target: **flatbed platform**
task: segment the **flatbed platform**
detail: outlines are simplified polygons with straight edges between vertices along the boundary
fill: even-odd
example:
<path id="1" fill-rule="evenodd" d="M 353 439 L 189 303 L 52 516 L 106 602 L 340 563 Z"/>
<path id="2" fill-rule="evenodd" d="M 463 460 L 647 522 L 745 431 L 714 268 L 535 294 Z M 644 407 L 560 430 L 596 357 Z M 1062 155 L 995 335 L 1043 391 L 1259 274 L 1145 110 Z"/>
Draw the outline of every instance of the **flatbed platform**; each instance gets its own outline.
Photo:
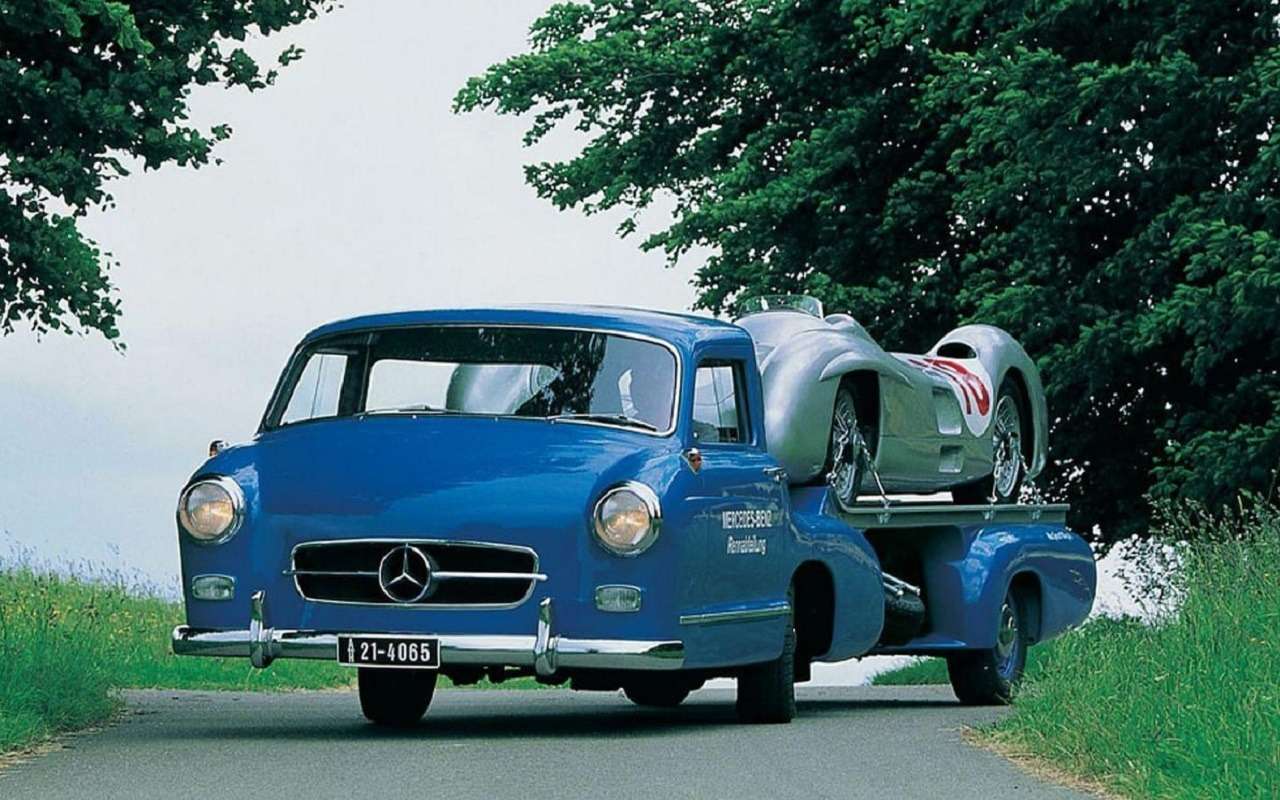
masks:
<path id="1" fill-rule="evenodd" d="M 900 501 L 890 500 L 887 504 L 879 502 L 859 504 L 853 511 L 835 510 L 836 516 L 859 530 L 886 527 L 902 528 L 981 524 L 994 522 L 1064 524 L 1070 504 L 964 504 Z"/>

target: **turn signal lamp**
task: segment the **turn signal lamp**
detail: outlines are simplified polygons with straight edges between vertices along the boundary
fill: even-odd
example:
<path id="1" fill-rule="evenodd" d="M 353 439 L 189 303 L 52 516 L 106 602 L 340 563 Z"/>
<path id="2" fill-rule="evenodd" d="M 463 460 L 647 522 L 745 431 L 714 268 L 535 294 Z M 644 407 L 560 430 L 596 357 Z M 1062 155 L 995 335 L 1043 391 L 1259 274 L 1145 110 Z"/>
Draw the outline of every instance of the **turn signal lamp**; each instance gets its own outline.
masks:
<path id="1" fill-rule="evenodd" d="M 642 591 L 638 587 L 625 585 L 602 585 L 595 588 L 595 604 L 598 610 L 606 612 L 622 613 L 639 611 L 641 606 Z"/>

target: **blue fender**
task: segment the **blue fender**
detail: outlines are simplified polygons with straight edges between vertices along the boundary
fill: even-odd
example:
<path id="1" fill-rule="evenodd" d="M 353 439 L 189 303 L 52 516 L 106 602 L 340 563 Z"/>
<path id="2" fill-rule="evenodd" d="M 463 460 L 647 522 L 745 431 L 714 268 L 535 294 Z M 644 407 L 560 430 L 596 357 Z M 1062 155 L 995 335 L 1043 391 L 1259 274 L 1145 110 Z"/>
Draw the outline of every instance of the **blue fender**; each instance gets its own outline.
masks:
<path id="1" fill-rule="evenodd" d="M 828 505 L 832 502 L 827 486 L 817 487 L 797 487 L 792 490 L 792 519 L 796 541 L 803 556 L 796 564 L 796 569 L 813 560 L 821 563 L 831 577 L 835 592 L 832 641 L 829 650 L 818 658 L 822 661 L 838 661 L 865 654 L 879 638 L 884 623 L 884 598 L 879 560 L 863 532 L 844 523 L 831 514 Z"/>
<path id="2" fill-rule="evenodd" d="M 962 649 L 984 649 L 994 647 L 1000 608 L 1011 585 L 1027 593 L 1032 641 L 1046 640 L 1084 621 L 1091 609 L 1096 586 L 1096 567 L 1091 549 L 1080 537 L 1058 524 L 943 526 L 932 531 L 909 534 L 920 537 L 927 622 L 921 636 L 902 646 L 881 648 L 876 652 L 899 654 L 929 654 Z"/>

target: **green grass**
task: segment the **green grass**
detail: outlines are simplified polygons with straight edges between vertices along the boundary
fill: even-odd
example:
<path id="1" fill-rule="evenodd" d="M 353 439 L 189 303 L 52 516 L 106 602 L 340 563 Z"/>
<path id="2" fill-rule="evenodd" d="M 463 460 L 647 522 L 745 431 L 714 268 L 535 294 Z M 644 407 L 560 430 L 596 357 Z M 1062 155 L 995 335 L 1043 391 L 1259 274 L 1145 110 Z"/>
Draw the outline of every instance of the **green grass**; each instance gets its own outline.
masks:
<path id="1" fill-rule="evenodd" d="M 0 753 L 26 746 L 62 731 L 85 727 L 109 718 L 119 706 L 118 688 L 273 690 L 320 689 L 351 685 L 355 672 L 334 663 L 279 660 L 266 670 L 253 669 L 245 659 L 175 657 L 170 650 L 169 631 L 183 620 L 181 605 L 114 584 L 0 566 Z M 544 687 L 529 677 L 493 684 L 483 680 L 476 688 L 530 689 Z M 452 685 L 442 677 L 441 687 Z"/>
<path id="2" fill-rule="evenodd" d="M 1173 530 L 1198 529 L 1199 545 L 1180 548 L 1181 566 L 1173 572 L 1173 588 L 1183 599 L 1176 613 L 1152 626 L 1133 620 L 1097 619 L 1067 635 L 1036 648 L 1012 716 L 982 733 L 995 743 L 1036 756 L 1074 774 L 1098 781 L 1125 796 L 1138 798 L 1275 797 L 1280 776 L 1280 515 L 1261 507 L 1221 520 L 1179 518 Z M 945 664 L 933 658 L 875 678 L 877 684 L 946 683 Z"/>
<path id="3" fill-rule="evenodd" d="M 913 663 L 872 676 L 871 685 L 896 686 L 905 686 L 943 684 L 947 684 L 948 680 L 945 661 L 939 658 L 924 658 Z"/>
<path id="4" fill-rule="evenodd" d="M 947 685 L 949 681 L 945 659 L 940 658 L 923 658 L 914 662 L 873 676 L 871 680 L 871 685 L 888 686 L 931 685 Z M 1059 638 L 1037 646 L 1029 650 L 1026 670 L 1027 680 L 1034 680 L 1040 671 L 1040 662 L 1060 643 Z"/>

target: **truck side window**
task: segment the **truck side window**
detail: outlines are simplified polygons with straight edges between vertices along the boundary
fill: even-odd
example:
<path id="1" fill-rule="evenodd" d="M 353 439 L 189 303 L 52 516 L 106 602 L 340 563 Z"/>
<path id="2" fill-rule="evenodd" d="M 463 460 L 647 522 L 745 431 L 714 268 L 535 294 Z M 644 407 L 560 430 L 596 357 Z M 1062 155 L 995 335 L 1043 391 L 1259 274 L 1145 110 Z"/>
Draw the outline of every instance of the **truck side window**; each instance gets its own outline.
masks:
<path id="1" fill-rule="evenodd" d="M 318 418 L 336 416 L 339 412 L 339 405 L 349 357 L 344 353 L 315 352 L 308 360 L 297 382 L 288 404 L 281 418 L 281 425 Z"/>
<path id="2" fill-rule="evenodd" d="M 700 444 L 721 443 L 740 443 L 748 440 L 746 411 L 739 399 L 746 395 L 741 391 L 742 385 L 741 367 L 734 362 L 713 361 L 700 364 L 696 372 L 693 414 L 694 437 Z"/>

